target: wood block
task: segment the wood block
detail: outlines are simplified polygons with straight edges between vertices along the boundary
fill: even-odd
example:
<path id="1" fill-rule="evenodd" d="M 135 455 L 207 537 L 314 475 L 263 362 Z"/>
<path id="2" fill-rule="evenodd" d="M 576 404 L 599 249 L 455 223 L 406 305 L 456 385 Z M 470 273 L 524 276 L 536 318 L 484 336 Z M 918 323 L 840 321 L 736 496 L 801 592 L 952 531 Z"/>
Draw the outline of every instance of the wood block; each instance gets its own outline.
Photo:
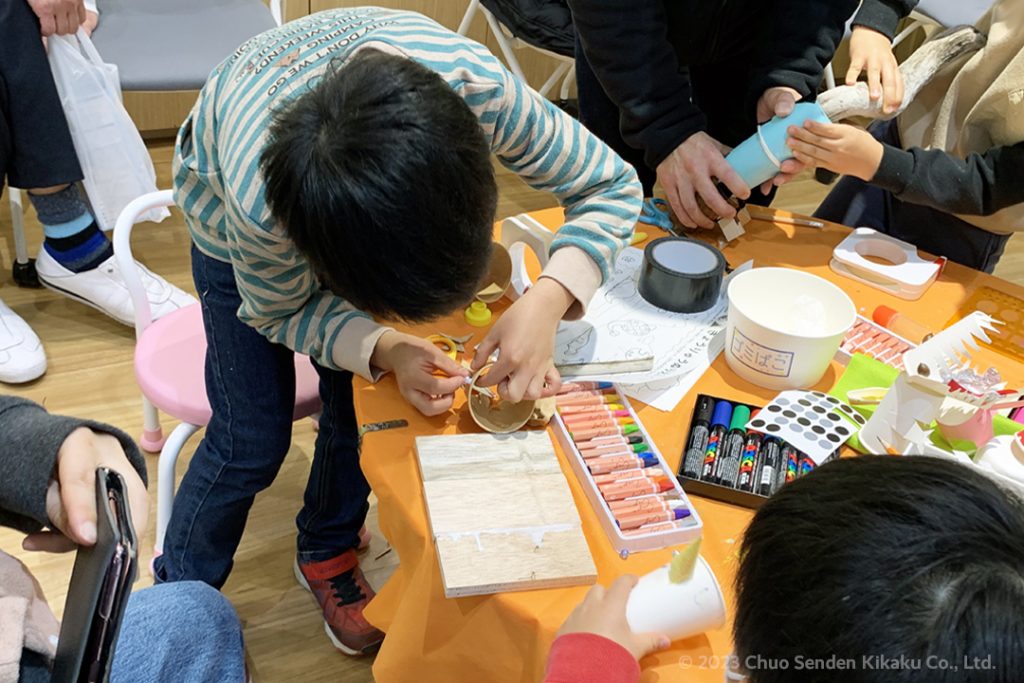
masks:
<path id="1" fill-rule="evenodd" d="M 581 528 L 579 516 L 547 432 L 527 431 L 504 435 L 476 434 L 418 437 L 416 444 L 431 530 L 437 548 L 446 598 L 594 583 L 596 569 Z"/>

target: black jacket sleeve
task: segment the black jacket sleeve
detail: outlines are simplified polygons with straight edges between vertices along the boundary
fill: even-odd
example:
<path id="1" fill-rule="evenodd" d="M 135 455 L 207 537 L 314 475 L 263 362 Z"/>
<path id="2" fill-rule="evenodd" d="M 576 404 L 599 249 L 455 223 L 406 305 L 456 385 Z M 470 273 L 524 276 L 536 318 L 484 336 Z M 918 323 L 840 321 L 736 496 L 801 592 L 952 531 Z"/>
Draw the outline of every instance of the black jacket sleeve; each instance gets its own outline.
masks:
<path id="1" fill-rule="evenodd" d="M 964 160 L 939 150 L 926 150 L 919 148 L 904 150 L 884 144 L 883 160 L 871 182 L 891 192 L 901 201 L 928 206 L 943 212 L 966 215 L 990 215 L 1004 208 L 1024 202 L 1024 183 L 1020 180 L 1024 175 L 1024 141 L 1011 146 L 994 147 L 983 154 L 971 154 Z"/>
<path id="2" fill-rule="evenodd" d="M 851 23 L 855 26 L 863 26 L 879 32 L 892 39 L 895 35 L 900 19 L 908 16 L 918 4 L 918 0 L 863 0 L 861 7 Z"/>
<path id="3" fill-rule="evenodd" d="M 66 438 L 79 427 L 87 427 L 95 431 L 109 433 L 120 441 L 132 465 L 146 482 L 146 471 L 143 457 L 130 437 L 113 427 L 90 421 L 48 414 L 41 406 L 25 399 L 0 395 L 0 525 L 13 527 L 30 534 L 49 524 L 45 506 L 46 491 L 53 476 L 58 451 Z"/>
<path id="4" fill-rule="evenodd" d="M 691 101 L 691 86 L 688 71 L 679 61 L 667 34 L 668 28 L 663 0 L 569 0 L 574 24 L 588 60 L 604 90 L 620 110 L 620 127 L 624 140 L 631 146 L 643 150 L 647 164 L 653 169 L 684 140 L 707 126 L 705 116 Z"/>
<path id="5" fill-rule="evenodd" d="M 793 88 L 806 99 L 812 98 L 821 82 L 825 67 L 831 60 L 844 35 L 846 22 L 856 10 L 856 0 L 779 0 L 773 4 L 771 18 L 764 25 L 757 61 L 762 67 L 754 73 L 748 96 L 755 102 L 769 88 L 781 86 Z"/>

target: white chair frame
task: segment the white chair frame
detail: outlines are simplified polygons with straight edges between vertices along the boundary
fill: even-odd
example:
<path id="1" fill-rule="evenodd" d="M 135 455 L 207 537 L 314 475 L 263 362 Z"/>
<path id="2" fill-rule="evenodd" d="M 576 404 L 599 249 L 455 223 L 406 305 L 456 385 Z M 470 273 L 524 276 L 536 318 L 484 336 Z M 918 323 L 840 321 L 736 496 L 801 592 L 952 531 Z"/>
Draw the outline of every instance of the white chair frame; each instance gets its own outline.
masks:
<path id="1" fill-rule="evenodd" d="M 532 45 L 516 37 L 488 10 L 480 4 L 480 0 L 471 0 L 457 30 L 460 35 L 467 35 L 471 24 L 477 12 L 482 13 L 495 39 L 510 70 L 518 78 L 526 84 L 526 79 L 515 53 L 517 49 L 528 48 L 549 56 L 559 62 L 555 69 L 537 91 L 542 97 L 547 97 L 557 83 L 561 81 L 559 96 L 563 101 L 568 99 L 570 90 L 575 80 L 575 64 L 574 59 Z"/>

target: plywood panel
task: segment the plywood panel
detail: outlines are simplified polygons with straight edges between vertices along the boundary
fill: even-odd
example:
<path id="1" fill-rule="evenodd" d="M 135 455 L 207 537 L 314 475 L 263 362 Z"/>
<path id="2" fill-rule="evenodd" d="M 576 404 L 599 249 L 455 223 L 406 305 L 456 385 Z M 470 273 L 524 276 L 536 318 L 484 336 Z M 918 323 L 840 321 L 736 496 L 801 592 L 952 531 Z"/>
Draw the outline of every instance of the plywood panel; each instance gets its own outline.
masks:
<path id="1" fill-rule="evenodd" d="M 417 449 L 429 517 L 447 597 L 454 597 L 592 583 L 597 573 L 581 528 L 578 513 L 547 432 L 521 432 L 508 435 L 472 434 L 416 438 Z"/>

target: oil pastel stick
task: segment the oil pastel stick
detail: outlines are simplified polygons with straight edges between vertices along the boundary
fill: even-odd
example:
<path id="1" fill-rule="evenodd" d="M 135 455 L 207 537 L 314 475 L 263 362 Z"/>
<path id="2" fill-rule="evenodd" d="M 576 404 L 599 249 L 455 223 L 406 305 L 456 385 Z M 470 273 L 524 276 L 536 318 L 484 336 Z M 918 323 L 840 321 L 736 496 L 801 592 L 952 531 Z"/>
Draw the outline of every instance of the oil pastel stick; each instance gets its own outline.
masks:
<path id="1" fill-rule="evenodd" d="M 613 435 L 601 437 L 597 437 L 588 441 L 575 442 L 578 450 L 584 451 L 609 445 L 620 445 L 635 444 L 643 442 L 644 437 L 641 433 L 627 435 Z"/>
<path id="2" fill-rule="evenodd" d="M 740 460 L 738 477 L 737 482 L 737 488 L 743 491 L 753 492 L 755 485 L 755 480 L 758 456 L 762 439 L 762 436 L 756 432 L 750 431 L 746 435 Z"/>
<path id="3" fill-rule="evenodd" d="M 637 528 L 624 531 L 621 532 L 623 536 L 635 536 L 668 531 L 689 527 L 696 523 L 690 518 L 683 518 L 685 519 L 672 522 L 663 522 L 645 525 Z"/>
<path id="4" fill-rule="evenodd" d="M 616 517 L 616 521 L 620 529 L 632 529 L 640 527 L 646 524 L 650 524 L 666 522 L 671 522 L 689 517 L 692 513 L 688 508 L 680 507 L 669 511 L 640 513 Z"/>
<path id="5" fill-rule="evenodd" d="M 619 404 L 621 399 L 617 394 L 613 393 L 607 394 L 582 394 L 565 398 L 556 402 L 556 406 L 578 406 L 583 405 L 594 406 L 598 406 L 606 404 Z"/>
<path id="6" fill-rule="evenodd" d="M 746 434 L 745 426 L 750 417 L 750 409 L 744 405 L 736 405 L 731 416 L 730 429 L 723 439 L 721 451 L 715 463 L 714 480 L 722 485 L 734 488 L 736 487 Z"/>
<path id="7" fill-rule="evenodd" d="M 621 470 L 605 474 L 592 475 L 595 483 L 600 484 L 633 478 L 652 477 L 664 475 L 664 471 L 659 465 L 645 468 L 638 467 Z"/>
<path id="8" fill-rule="evenodd" d="M 608 426 L 634 424 L 633 418 L 626 412 L 625 416 L 612 417 L 610 416 L 595 416 L 588 418 L 580 418 L 572 420 L 564 420 L 568 429 L 572 432 L 583 431 Z"/>
<path id="9" fill-rule="evenodd" d="M 659 464 L 657 459 L 652 452 L 635 456 L 629 455 L 612 456 L 595 459 L 587 463 L 588 468 L 591 474 L 605 474 L 611 472 L 636 466 L 651 467 Z"/>
<path id="10" fill-rule="evenodd" d="M 622 409 L 620 410 L 607 410 L 597 411 L 590 413 L 579 413 L 562 415 L 562 418 L 567 427 L 574 427 L 579 424 L 584 423 L 597 422 L 605 420 L 618 420 L 631 418 L 628 410 Z"/>
<path id="11" fill-rule="evenodd" d="M 645 481 L 641 480 L 624 482 L 611 485 L 605 485 L 599 490 L 606 501 L 620 500 L 632 496 L 639 495 L 645 493 L 657 493 L 672 489 L 674 486 L 671 480 L 667 476 L 661 479 L 653 481 Z"/>
<path id="12" fill-rule="evenodd" d="M 761 449 L 762 463 L 756 491 L 759 495 L 768 496 L 776 489 L 776 481 L 780 471 L 781 455 L 781 443 L 774 437 L 767 436 L 762 440 Z"/>
<path id="13" fill-rule="evenodd" d="M 606 456 L 606 455 L 639 453 L 649 451 L 649 446 L 643 442 L 633 444 L 614 444 L 607 446 L 586 450 L 581 450 L 580 455 L 586 460 Z"/>
<path id="14" fill-rule="evenodd" d="M 557 406 L 558 413 L 564 417 L 574 415 L 592 413 L 599 413 L 607 411 L 614 411 L 626 409 L 623 403 L 600 403 L 596 404 L 592 404 Z"/>
<path id="15" fill-rule="evenodd" d="M 712 398 L 703 395 L 698 398 L 691 426 L 690 436 L 683 457 L 681 471 L 683 475 L 692 479 L 700 479 L 702 466 L 708 443 L 710 432 L 710 420 L 712 419 L 715 402 Z"/>
<path id="16" fill-rule="evenodd" d="M 633 497 L 617 501 L 607 502 L 608 507 L 616 514 L 620 513 L 635 512 L 651 510 L 665 510 L 684 503 L 677 495 L 674 490 L 666 493 L 650 494 L 637 497 Z"/>
<path id="17" fill-rule="evenodd" d="M 626 435 L 638 432 L 640 427 L 635 423 L 621 425 L 610 425 L 602 427 L 598 427 L 582 430 L 578 432 L 570 431 L 570 437 L 575 441 L 585 441 L 600 436 L 606 436 L 618 434 Z"/>
<path id="18" fill-rule="evenodd" d="M 613 382 L 566 382 L 561 385 L 558 394 L 561 395 L 575 392 L 600 390 L 613 388 Z"/>
<path id="19" fill-rule="evenodd" d="M 701 480 L 713 482 L 716 467 L 716 463 L 722 443 L 728 429 L 733 410 L 732 404 L 725 401 L 720 401 L 715 404 L 708 440 L 701 471 Z"/>
<path id="20" fill-rule="evenodd" d="M 782 455 L 784 466 L 784 475 L 782 479 L 782 483 L 788 483 L 796 479 L 799 473 L 799 452 L 794 448 L 788 444 L 784 444 L 782 448 Z"/>
<path id="21" fill-rule="evenodd" d="M 658 467 L 651 467 L 655 472 L 649 475 L 631 476 L 633 475 L 620 476 L 612 481 L 597 484 L 598 489 L 607 500 L 621 500 L 632 496 L 658 492 L 662 490 L 649 491 L 645 485 L 656 484 L 661 484 L 664 480 L 668 479 L 668 475 Z M 616 493 L 616 498 L 608 498 L 607 492 Z M 609 474 L 620 475 L 622 472 L 613 472 Z M 639 493 L 632 493 L 633 489 L 637 489 Z M 617 495 L 624 491 L 624 495 Z"/>

